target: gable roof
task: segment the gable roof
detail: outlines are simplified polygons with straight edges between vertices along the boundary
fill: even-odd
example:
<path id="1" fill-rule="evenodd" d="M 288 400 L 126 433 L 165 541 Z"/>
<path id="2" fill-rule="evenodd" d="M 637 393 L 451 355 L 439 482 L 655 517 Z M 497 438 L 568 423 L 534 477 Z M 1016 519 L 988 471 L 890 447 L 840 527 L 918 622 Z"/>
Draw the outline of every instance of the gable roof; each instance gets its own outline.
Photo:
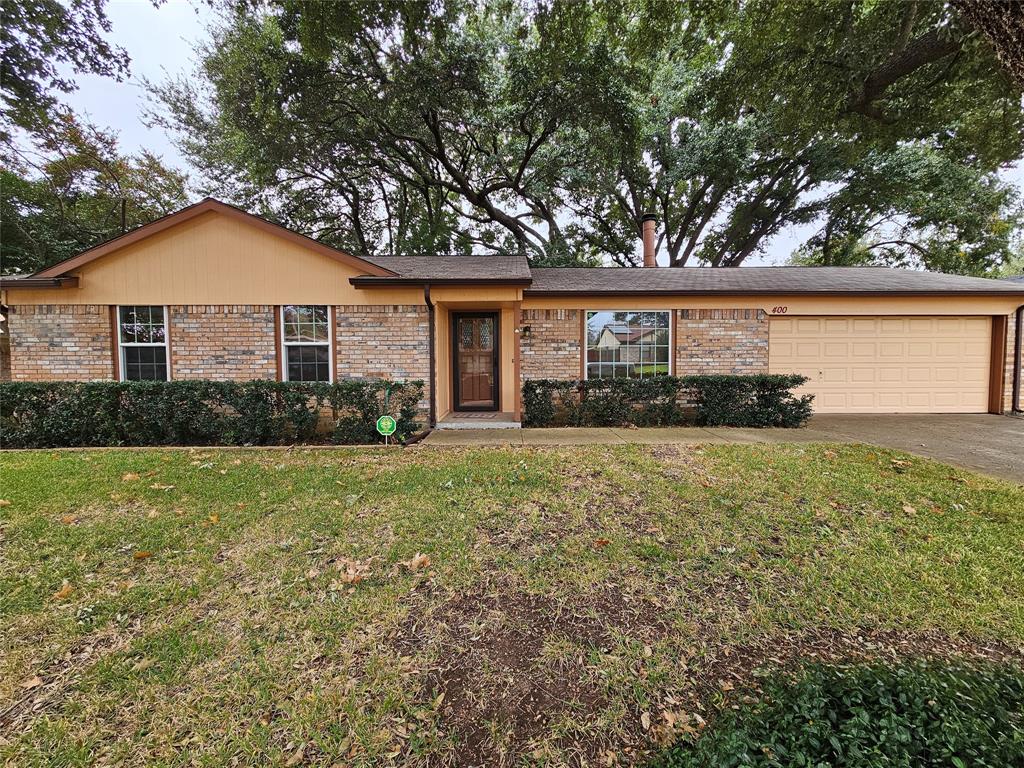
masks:
<path id="1" fill-rule="evenodd" d="M 527 258 L 521 253 L 509 254 L 440 256 L 370 256 L 366 259 L 397 274 L 395 277 L 354 277 L 349 280 L 354 284 L 361 285 L 432 282 L 436 284 L 453 283 L 481 283 L 490 282 L 510 284 L 529 284 L 531 280 L 531 270 Z"/>
<path id="2" fill-rule="evenodd" d="M 525 293 L 530 296 L 589 295 L 708 295 L 723 293 L 737 295 L 782 294 L 855 295 L 1002 294 L 1024 294 L 1024 286 L 1015 282 L 931 272 L 894 269 L 886 267 L 771 267 L 599 268 L 537 268 L 530 270 L 534 281 Z"/>
<path id="3" fill-rule="evenodd" d="M 275 235 L 291 241 L 327 257 L 364 271 L 368 274 L 382 276 L 394 275 L 394 273 L 371 262 L 331 247 L 313 239 L 236 207 L 208 197 L 197 203 L 167 215 L 37 272 L 24 280 L 50 280 L 64 277 L 68 272 L 120 249 L 209 212 L 216 212 L 242 221 Z"/>

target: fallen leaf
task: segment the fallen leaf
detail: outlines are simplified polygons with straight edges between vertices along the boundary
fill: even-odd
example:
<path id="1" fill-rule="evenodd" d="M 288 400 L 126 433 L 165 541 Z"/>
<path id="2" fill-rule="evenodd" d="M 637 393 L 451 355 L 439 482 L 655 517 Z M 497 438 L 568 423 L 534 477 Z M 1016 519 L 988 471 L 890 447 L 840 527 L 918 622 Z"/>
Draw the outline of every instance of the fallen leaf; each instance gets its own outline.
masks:
<path id="1" fill-rule="evenodd" d="M 208 519 L 209 523 L 214 524 L 218 523 L 220 520 L 219 514 L 209 514 Z"/>
<path id="2" fill-rule="evenodd" d="M 73 592 L 73 588 L 67 580 L 64 580 L 61 588 L 53 594 L 53 598 L 57 600 L 62 600 L 70 596 Z"/>
<path id="3" fill-rule="evenodd" d="M 903 506 L 903 510 L 906 514 L 911 515 L 916 515 L 917 511 L 916 508 L 908 504 Z"/>
<path id="4" fill-rule="evenodd" d="M 150 510 L 147 514 L 147 518 L 152 519 L 153 519 L 159 516 L 159 511 L 155 510 Z"/>
<path id="5" fill-rule="evenodd" d="M 651 721 L 651 717 L 649 712 L 643 712 L 640 719 L 642 727 L 645 731 L 650 730 Z"/>
<path id="6" fill-rule="evenodd" d="M 154 483 L 149 486 L 150 489 L 156 490 L 167 491 L 175 488 L 175 485 L 167 485 L 156 483 Z"/>
<path id="7" fill-rule="evenodd" d="M 305 743 L 301 743 L 295 751 L 287 760 L 285 764 L 288 768 L 298 765 L 304 760 Z"/>
<path id="8" fill-rule="evenodd" d="M 431 563 L 429 556 L 418 552 L 409 560 L 398 563 L 404 566 L 413 572 L 423 568 L 429 567 Z"/>
<path id="9" fill-rule="evenodd" d="M 606 538 L 599 538 L 594 540 L 593 544 L 595 548 L 602 549 L 610 544 L 610 540 Z"/>
<path id="10" fill-rule="evenodd" d="M 155 660 L 145 657 L 132 666 L 132 672 L 140 672 L 148 669 L 155 665 Z"/>
<path id="11" fill-rule="evenodd" d="M 10 506 L 12 502 L 6 499 L 0 499 L 0 507 L 3 507 Z"/>
<path id="12" fill-rule="evenodd" d="M 61 520 L 65 524 L 69 525 L 73 525 L 77 524 L 78 520 L 77 516 L 72 514 L 69 514 L 62 516 Z"/>
<path id="13" fill-rule="evenodd" d="M 133 559 L 137 561 L 143 560 L 151 557 L 153 553 L 147 550 L 133 552 Z"/>
<path id="14" fill-rule="evenodd" d="M 39 676 L 35 676 L 22 682 L 20 685 L 21 688 L 28 690 L 41 686 L 43 684 L 43 680 Z"/>
<path id="15" fill-rule="evenodd" d="M 140 474 L 132 472 L 127 472 L 122 477 L 122 481 L 128 482 L 131 481 L 135 481 L 140 479 Z"/>

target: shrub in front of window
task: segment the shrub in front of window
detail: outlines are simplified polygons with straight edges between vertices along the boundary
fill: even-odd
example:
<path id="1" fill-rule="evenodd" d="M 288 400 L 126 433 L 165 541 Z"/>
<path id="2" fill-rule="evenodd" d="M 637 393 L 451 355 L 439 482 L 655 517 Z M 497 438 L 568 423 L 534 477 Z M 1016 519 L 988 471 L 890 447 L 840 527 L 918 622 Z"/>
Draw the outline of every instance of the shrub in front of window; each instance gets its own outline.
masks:
<path id="1" fill-rule="evenodd" d="M 1024 670 L 1016 663 L 930 661 L 894 665 L 807 666 L 793 676 L 776 675 L 765 682 L 763 694 L 756 701 L 724 709 L 703 734 L 695 732 L 654 761 L 654 768 L 717 768 L 721 766 L 833 766 L 949 768 L 1024 766 Z"/>
<path id="2" fill-rule="evenodd" d="M 262 381 L 243 382 L 183 381 L 0 383 L 0 448 L 26 448 L 173 445 L 259 445 L 328 442 L 344 444 L 383 442 L 372 426 L 386 412 L 396 418 L 398 440 L 411 435 L 417 428 L 417 406 L 423 395 L 423 383 L 352 380 L 332 384 Z M 390 385 L 390 396 L 385 407 L 385 391 Z"/>
<path id="3" fill-rule="evenodd" d="M 790 391 L 807 381 L 804 376 L 767 374 L 743 376 L 656 376 L 642 379 L 624 378 L 573 380 L 530 380 L 523 385 L 524 424 L 529 427 L 558 426 L 664 426 L 681 425 L 763 427 L 800 427 L 811 416 L 812 395 L 797 396 Z"/>

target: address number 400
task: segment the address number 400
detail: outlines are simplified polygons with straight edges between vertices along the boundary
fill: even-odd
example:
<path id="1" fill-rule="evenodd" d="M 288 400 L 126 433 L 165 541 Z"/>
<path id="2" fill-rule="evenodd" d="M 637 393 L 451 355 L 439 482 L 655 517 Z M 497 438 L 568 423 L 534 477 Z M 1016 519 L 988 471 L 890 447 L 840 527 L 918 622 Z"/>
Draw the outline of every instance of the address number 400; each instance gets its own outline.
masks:
<path id="1" fill-rule="evenodd" d="M 786 314 L 788 311 L 788 306 L 779 305 L 781 306 L 775 306 L 771 309 L 772 314 Z"/>

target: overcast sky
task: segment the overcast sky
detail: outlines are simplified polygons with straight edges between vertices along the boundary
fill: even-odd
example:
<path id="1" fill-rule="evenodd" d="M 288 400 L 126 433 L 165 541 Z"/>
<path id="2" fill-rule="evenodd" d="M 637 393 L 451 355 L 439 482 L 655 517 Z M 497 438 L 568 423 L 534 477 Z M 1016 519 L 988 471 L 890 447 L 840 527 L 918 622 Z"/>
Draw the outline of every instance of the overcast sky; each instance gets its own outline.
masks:
<path id="1" fill-rule="evenodd" d="M 179 73 L 190 73 L 194 70 L 193 51 L 196 44 L 207 38 L 205 29 L 212 12 L 206 4 L 191 0 L 168 0 L 156 8 L 147 0 L 110 0 L 106 9 L 112 25 L 110 40 L 124 48 L 131 57 L 131 78 L 120 83 L 96 76 L 77 76 L 78 89 L 63 99 L 78 113 L 87 115 L 96 125 L 117 130 L 124 150 L 131 152 L 144 147 L 161 155 L 165 162 L 187 170 L 187 163 L 161 128 L 146 128 L 141 119 L 147 96 L 141 84 L 142 78 L 157 81 Z M 747 264 L 782 264 L 795 246 L 816 229 L 813 225 L 783 231 L 771 241 L 763 259 L 748 259 Z M 1024 169 L 1018 167 L 1008 172 L 1005 176 L 1024 189 Z"/>

